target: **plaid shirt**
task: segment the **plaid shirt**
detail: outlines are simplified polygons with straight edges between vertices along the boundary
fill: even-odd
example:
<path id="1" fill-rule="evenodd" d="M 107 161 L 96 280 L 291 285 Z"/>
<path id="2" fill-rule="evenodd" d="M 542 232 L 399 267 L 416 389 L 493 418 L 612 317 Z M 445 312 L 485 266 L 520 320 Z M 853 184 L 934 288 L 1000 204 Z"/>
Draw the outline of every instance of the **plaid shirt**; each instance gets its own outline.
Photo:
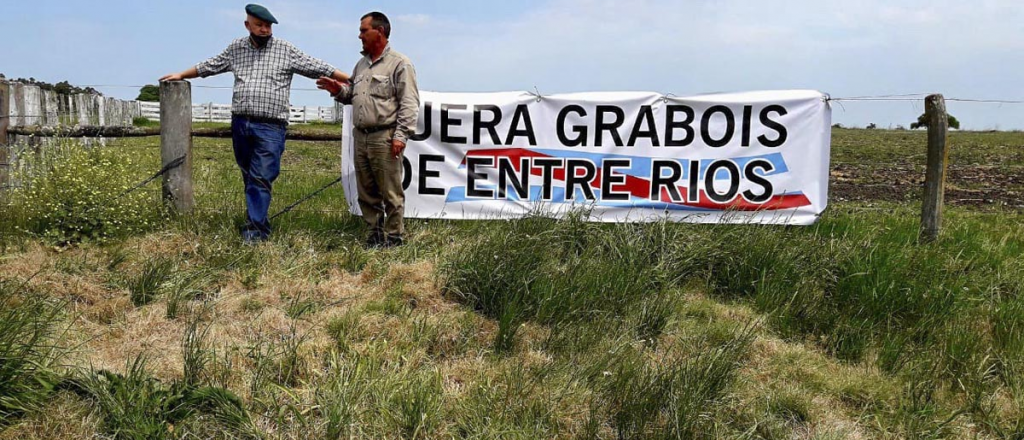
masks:
<path id="1" fill-rule="evenodd" d="M 262 48 L 254 47 L 248 36 L 234 40 L 221 54 L 200 63 L 195 68 L 202 78 L 230 71 L 234 73 L 234 80 L 232 104 L 232 114 L 246 116 L 276 119 L 284 122 L 288 121 L 290 112 L 289 95 L 293 74 L 299 74 L 313 79 L 323 76 L 331 76 L 336 69 L 325 62 L 307 55 L 285 40 L 274 37 Z"/>

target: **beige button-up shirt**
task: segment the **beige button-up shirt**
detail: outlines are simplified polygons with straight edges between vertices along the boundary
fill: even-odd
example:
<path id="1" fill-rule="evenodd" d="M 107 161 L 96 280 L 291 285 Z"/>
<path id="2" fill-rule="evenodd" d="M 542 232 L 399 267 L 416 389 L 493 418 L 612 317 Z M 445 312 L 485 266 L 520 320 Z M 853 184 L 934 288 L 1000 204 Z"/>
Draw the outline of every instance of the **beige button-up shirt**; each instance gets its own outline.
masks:
<path id="1" fill-rule="evenodd" d="M 410 60 L 404 55 L 394 50 L 388 45 L 378 60 L 372 61 L 366 53 L 358 62 L 353 70 L 351 84 L 344 84 L 338 94 L 334 95 L 335 100 L 353 106 L 353 125 L 357 128 L 372 128 L 396 124 L 394 139 L 405 142 L 414 134 L 418 120 L 419 100 L 415 70 Z"/>

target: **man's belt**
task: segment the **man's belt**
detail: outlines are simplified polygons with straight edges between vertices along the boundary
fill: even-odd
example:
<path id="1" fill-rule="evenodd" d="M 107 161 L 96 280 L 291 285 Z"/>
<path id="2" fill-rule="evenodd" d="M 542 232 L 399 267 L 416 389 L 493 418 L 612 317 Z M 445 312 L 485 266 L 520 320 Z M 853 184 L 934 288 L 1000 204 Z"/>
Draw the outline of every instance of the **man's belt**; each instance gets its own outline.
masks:
<path id="1" fill-rule="evenodd" d="M 371 127 L 355 127 L 355 129 L 361 132 L 366 135 L 382 131 L 390 129 L 395 129 L 397 126 L 397 124 L 392 124 L 388 125 L 379 126 Z"/>
<path id="2" fill-rule="evenodd" d="M 244 118 L 251 122 L 262 123 L 267 123 L 280 124 L 287 125 L 287 121 L 275 118 L 264 117 L 256 116 L 243 115 L 239 114 L 234 114 L 233 116 Z"/>

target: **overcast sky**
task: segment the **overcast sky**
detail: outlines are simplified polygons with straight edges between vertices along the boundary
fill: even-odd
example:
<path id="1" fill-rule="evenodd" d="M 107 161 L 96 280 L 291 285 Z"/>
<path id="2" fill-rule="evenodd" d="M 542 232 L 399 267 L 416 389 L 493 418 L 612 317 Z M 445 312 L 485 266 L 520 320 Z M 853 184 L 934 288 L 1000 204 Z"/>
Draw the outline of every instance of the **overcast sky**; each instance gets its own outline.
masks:
<path id="1" fill-rule="evenodd" d="M 416 65 L 421 89 L 436 91 L 489 91 L 538 90 L 543 94 L 588 91 L 652 91 L 682 96 L 721 91 L 816 89 L 836 97 L 942 92 L 948 98 L 1024 100 L 1024 4 L 1019 0 L 761 0 L 524 0 L 501 2 L 458 0 L 375 1 L 264 0 L 279 21 L 273 33 L 348 73 L 359 57 L 358 20 L 363 13 L 380 9 L 393 19 L 392 47 L 408 55 Z M 0 19 L 0 40 L 5 41 L 0 71 L 10 77 L 31 77 L 50 82 L 67 80 L 77 85 L 140 85 L 154 82 L 163 74 L 180 71 L 222 51 L 231 40 L 246 34 L 243 26 L 245 1 L 199 0 L 161 1 L 33 1 L 6 1 Z M 924 109 L 916 102 L 847 102 L 833 107 L 833 121 L 848 125 L 908 126 Z M 948 109 L 970 129 L 1024 129 L 1024 105 L 998 105 L 949 102 Z M 326 93 L 298 90 L 292 92 L 293 105 L 331 105 Z M 194 88 L 194 101 L 230 103 L 230 90 Z M 98 87 L 107 95 L 128 99 L 136 97 L 138 88 Z M 192 80 L 200 86 L 230 86 L 231 75 Z M 314 89 L 313 81 L 297 76 L 293 88 Z"/>

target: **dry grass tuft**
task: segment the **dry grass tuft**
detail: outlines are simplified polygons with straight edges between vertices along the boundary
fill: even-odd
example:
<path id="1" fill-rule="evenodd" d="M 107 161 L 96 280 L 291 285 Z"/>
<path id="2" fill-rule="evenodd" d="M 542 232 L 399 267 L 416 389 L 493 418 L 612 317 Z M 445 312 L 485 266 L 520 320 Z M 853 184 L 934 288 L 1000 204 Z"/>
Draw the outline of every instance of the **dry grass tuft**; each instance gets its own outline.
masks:
<path id="1" fill-rule="evenodd" d="M 0 430 L 0 440 L 75 440 L 91 438 L 95 438 L 100 424 L 100 419 L 86 402 L 71 393 L 60 393 L 53 397 L 45 407 L 18 421 L 18 423 L 4 430 Z"/>

